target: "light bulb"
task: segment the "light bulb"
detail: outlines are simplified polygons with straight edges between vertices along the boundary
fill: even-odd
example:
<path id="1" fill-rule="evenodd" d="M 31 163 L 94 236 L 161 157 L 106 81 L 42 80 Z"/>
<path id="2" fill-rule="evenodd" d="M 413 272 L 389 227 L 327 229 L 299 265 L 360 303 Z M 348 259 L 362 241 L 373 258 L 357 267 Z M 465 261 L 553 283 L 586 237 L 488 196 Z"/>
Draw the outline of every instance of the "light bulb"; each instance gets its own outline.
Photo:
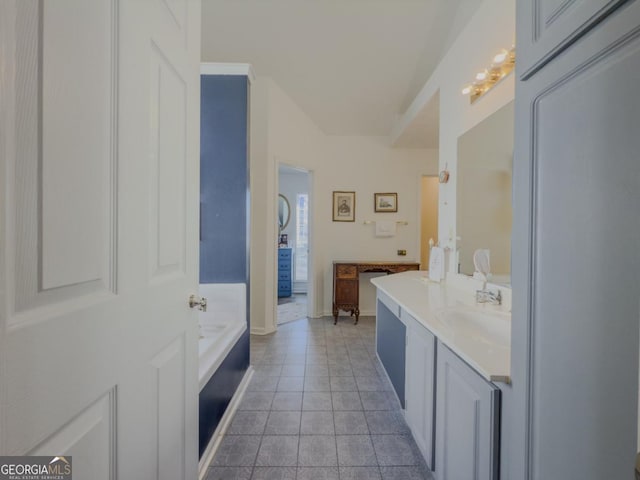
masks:
<path id="1" fill-rule="evenodd" d="M 507 52 L 503 50 L 502 52 L 498 54 L 494 57 L 493 62 L 496 65 L 501 65 L 506 59 L 508 54 Z"/>
<path id="2" fill-rule="evenodd" d="M 468 85 L 462 89 L 462 93 L 463 95 L 467 95 L 471 93 L 472 89 L 472 86 Z"/>
<path id="3" fill-rule="evenodd" d="M 487 76 L 487 72 L 486 70 L 482 72 L 479 72 L 475 77 L 476 80 L 478 81 L 482 81 L 486 80 Z"/>

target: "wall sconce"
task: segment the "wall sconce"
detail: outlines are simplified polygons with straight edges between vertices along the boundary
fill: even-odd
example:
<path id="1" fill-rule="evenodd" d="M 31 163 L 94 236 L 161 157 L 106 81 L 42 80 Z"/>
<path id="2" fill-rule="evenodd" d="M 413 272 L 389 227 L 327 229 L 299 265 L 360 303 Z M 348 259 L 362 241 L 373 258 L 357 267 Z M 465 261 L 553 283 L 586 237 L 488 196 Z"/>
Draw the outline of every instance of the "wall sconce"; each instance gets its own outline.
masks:
<path id="1" fill-rule="evenodd" d="M 504 49 L 494 56 L 492 63 L 488 68 L 476 74 L 474 81 L 470 84 L 465 86 L 462 90 L 462 95 L 470 95 L 470 103 L 472 104 L 482 96 L 492 89 L 496 85 L 514 69 L 516 56 L 515 47 L 513 47 L 509 50 Z"/>

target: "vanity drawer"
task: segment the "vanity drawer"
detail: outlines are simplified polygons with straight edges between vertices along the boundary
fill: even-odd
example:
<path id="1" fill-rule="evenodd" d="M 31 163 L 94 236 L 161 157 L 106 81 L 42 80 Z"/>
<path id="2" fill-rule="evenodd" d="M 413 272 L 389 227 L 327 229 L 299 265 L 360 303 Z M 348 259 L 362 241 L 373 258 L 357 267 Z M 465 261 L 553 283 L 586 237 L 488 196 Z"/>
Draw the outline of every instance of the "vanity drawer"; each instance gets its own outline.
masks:
<path id="1" fill-rule="evenodd" d="M 413 264 L 411 265 L 401 265 L 396 267 L 394 273 L 400 273 L 408 271 L 415 271 L 419 270 L 419 264 Z"/>
<path id="2" fill-rule="evenodd" d="M 337 265 L 336 270 L 336 278 L 352 279 L 357 278 L 358 274 L 357 269 L 355 265 Z"/>

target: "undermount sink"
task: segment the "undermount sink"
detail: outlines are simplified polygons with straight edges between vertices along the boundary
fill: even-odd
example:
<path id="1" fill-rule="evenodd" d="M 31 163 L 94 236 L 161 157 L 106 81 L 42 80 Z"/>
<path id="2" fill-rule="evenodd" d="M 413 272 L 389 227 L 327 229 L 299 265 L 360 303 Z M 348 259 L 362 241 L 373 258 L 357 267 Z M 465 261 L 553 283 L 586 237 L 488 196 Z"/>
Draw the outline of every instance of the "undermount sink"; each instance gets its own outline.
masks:
<path id="1" fill-rule="evenodd" d="M 488 311 L 480 308 L 476 309 L 473 308 L 455 307 L 441 310 L 436 313 L 436 317 L 446 326 L 457 332 L 463 333 L 471 338 L 475 341 L 500 347 L 509 348 L 510 344 L 511 315 L 507 313 L 495 311 Z"/>

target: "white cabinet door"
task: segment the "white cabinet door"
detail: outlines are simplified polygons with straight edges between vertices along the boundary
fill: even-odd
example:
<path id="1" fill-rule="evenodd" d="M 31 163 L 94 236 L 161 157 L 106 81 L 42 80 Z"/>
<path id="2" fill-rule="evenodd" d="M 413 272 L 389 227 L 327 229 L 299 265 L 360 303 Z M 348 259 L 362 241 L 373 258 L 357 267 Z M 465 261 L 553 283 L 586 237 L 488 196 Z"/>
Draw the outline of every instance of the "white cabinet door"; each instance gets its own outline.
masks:
<path id="1" fill-rule="evenodd" d="M 518 4 L 517 12 L 518 20 L 517 26 L 518 32 L 518 53 L 517 68 L 521 78 L 527 78 L 547 63 L 578 38 L 587 32 L 590 28 L 628 0 L 520 0 Z"/>
<path id="2" fill-rule="evenodd" d="M 72 455 L 74 479 L 194 479 L 197 475 L 197 317 L 186 305 L 190 293 L 198 293 L 198 182 L 200 6 L 198 0 L 62 0 L 58 1 L 10 0 L 0 2 L 0 64 L 2 148 L 0 155 L 0 387 L 0 455 Z"/>
<path id="3" fill-rule="evenodd" d="M 429 468 L 433 470 L 434 425 L 435 381 L 436 338 L 425 328 L 418 324 L 416 320 L 403 312 L 403 318 L 407 319 L 406 383 L 406 419 L 415 440 Z"/>
<path id="4" fill-rule="evenodd" d="M 514 163 L 513 338 L 512 361 L 513 388 L 521 400 L 514 418 L 522 419 L 520 431 L 527 444 L 522 448 L 525 467 L 519 478 L 530 480 L 573 478 L 586 480 L 631 478 L 637 450 L 640 268 L 640 174 L 638 122 L 640 107 L 638 91 L 640 64 L 640 2 L 635 2 L 609 16 L 585 37 L 527 81 L 518 83 L 516 103 L 516 151 Z"/>
<path id="5" fill-rule="evenodd" d="M 499 475 L 499 461 L 500 391 L 482 378 L 444 345 L 438 341 L 437 367 L 435 471 L 437 480 L 460 480 L 464 479 L 489 480 L 497 480 Z"/>

